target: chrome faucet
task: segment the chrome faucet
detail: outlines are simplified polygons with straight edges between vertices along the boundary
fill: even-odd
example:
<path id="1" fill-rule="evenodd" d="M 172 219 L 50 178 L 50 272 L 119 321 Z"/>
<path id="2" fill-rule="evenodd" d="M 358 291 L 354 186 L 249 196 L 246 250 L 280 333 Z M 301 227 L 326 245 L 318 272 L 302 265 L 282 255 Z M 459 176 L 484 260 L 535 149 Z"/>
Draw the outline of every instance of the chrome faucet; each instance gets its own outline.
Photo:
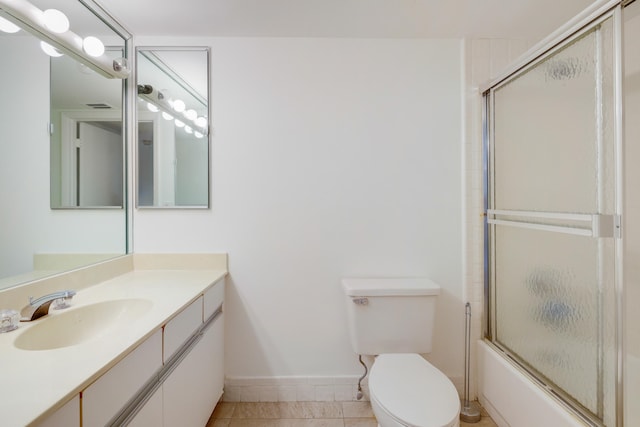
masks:
<path id="1" fill-rule="evenodd" d="M 29 304 L 21 310 L 21 317 L 20 321 L 24 322 L 36 320 L 37 319 L 48 314 L 50 306 L 54 301 L 59 300 L 55 308 L 65 308 L 69 306 L 67 302 L 77 293 L 73 290 L 66 290 L 62 291 L 59 291 L 34 299 L 30 296 L 29 300 Z"/>

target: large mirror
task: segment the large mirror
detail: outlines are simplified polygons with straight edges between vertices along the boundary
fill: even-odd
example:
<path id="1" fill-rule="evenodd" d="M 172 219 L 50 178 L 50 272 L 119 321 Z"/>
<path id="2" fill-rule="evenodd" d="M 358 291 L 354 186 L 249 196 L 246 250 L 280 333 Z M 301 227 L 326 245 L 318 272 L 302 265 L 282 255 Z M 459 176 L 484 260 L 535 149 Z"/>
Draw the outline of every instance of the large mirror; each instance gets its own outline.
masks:
<path id="1" fill-rule="evenodd" d="M 104 77 L 89 60 L 85 63 L 63 49 L 56 50 L 64 56 L 53 57 L 44 53 L 41 44 L 42 39 L 7 12 L 14 5 L 22 5 L 25 1 L 13 1 L 7 6 L 0 2 L 0 16 L 23 28 L 14 33 L 0 31 L 0 53 L 3 59 L 0 74 L 0 193 L 3 214 L 0 223 L 0 290 L 22 283 L 127 253 L 127 215 L 123 200 L 125 181 L 123 167 L 123 106 L 124 79 Z M 84 37 L 92 36 L 104 41 L 106 57 L 125 57 L 130 36 L 113 21 L 108 18 L 96 4 L 86 0 L 31 0 L 28 4 L 41 10 L 56 9 L 67 15 L 70 25 L 69 32 Z M 82 169 L 88 164 L 83 153 L 77 158 L 73 157 L 80 151 L 79 147 L 95 142 L 84 135 L 87 129 L 95 132 L 113 134 L 109 148 L 101 148 L 103 163 L 95 166 L 94 176 Z M 77 207 L 83 203 L 82 193 L 91 180 L 96 181 L 93 192 L 95 197 L 84 204 L 87 209 L 57 209 L 64 207 Z M 82 140 L 71 141 L 69 149 L 64 152 L 61 136 L 66 131 L 71 137 L 80 135 Z M 99 168 L 106 169 L 114 181 L 107 183 Z M 74 121 L 65 130 L 64 116 Z M 91 104 L 105 104 L 111 108 L 98 108 Z M 110 209 L 94 209 L 105 205 Z"/>
<path id="2" fill-rule="evenodd" d="M 136 54 L 137 86 L 138 99 L 137 106 L 137 207 L 142 208 L 209 208 L 209 80 L 209 48 L 168 48 L 154 47 L 150 48 L 137 48 Z"/>

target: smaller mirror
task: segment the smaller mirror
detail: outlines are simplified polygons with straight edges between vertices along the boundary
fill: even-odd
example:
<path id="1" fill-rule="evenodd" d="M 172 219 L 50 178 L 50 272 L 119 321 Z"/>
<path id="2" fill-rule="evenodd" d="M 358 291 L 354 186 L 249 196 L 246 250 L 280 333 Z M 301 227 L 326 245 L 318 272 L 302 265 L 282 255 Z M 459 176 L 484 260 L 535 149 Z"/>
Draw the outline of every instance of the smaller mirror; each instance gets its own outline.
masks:
<path id="1" fill-rule="evenodd" d="M 166 208 L 209 208 L 209 104 L 208 100 L 209 86 L 209 48 L 149 48 L 138 48 L 136 52 L 137 88 L 138 95 L 137 110 L 137 206 L 141 208 L 149 207 Z"/>

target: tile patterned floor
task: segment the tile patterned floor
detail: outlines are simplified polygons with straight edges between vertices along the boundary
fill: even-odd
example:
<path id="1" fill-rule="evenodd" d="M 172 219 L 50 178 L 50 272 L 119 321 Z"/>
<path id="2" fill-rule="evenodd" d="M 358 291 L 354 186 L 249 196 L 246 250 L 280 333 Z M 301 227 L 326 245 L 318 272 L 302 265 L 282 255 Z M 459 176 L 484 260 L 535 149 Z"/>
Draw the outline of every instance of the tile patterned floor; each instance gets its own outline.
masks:
<path id="1" fill-rule="evenodd" d="M 220 402 L 216 407 L 206 427 L 378 427 L 372 411 L 369 402 L 265 402 L 261 403 L 243 402 Z M 481 422 L 473 424 L 461 423 L 460 427 L 498 427 L 483 409 Z"/>

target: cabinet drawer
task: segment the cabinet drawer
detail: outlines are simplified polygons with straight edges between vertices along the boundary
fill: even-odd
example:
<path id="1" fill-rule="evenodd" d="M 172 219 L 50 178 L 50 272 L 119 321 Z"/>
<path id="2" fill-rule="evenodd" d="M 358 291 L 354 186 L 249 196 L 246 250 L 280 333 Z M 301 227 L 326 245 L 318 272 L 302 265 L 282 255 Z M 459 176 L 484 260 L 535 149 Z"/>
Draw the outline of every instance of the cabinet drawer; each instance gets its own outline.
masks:
<path id="1" fill-rule="evenodd" d="M 225 293 L 225 279 L 223 278 L 217 282 L 210 288 L 204 293 L 204 320 L 206 321 L 218 308 L 223 302 Z"/>
<path id="2" fill-rule="evenodd" d="M 135 349 L 117 364 L 82 392 L 82 417 L 84 426 L 104 426 L 115 414 L 119 412 L 128 400 L 133 397 L 136 393 L 162 365 L 162 334 L 160 329 Z"/>
<path id="3" fill-rule="evenodd" d="M 202 313 L 203 301 L 202 297 L 199 297 L 165 325 L 164 330 L 164 346 L 163 361 L 166 362 L 196 330 L 203 323 Z"/>

